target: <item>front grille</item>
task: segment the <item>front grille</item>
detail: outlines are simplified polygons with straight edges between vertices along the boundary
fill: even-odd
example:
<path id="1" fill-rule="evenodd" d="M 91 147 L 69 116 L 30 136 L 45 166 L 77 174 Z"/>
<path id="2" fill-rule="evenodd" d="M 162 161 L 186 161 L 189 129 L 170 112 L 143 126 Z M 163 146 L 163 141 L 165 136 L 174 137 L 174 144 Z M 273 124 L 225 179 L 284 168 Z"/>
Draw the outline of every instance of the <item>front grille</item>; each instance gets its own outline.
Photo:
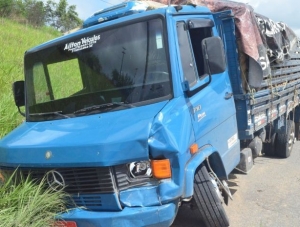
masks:
<path id="1" fill-rule="evenodd" d="M 129 177 L 128 176 L 127 169 L 126 165 L 118 165 L 120 166 L 115 166 L 114 170 L 115 170 L 116 181 L 118 186 L 118 189 L 121 191 L 126 189 L 130 187 Z"/>
<path id="2" fill-rule="evenodd" d="M 49 171 L 55 171 L 59 173 L 63 178 L 66 186 L 64 190 L 71 195 L 73 200 L 78 207 L 84 207 L 90 210 L 121 210 L 121 206 L 118 199 L 116 195 L 117 189 L 114 183 L 114 179 L 112 173 L 111 167 L 97 167 L 95 168 L 61 168 L 49 169 L 45 168 L 37 169 L 25 169 L 21 168 L 22 174 L 26 177 L 30 174 L 31 179 L 35 180 L 40 181 L 44 178 Z"/>
<path id="3" fill-rule="evenodd" d="M 29 173 L 32 179 L 40 181 L 50 170 L 54 170 L 60 173 L 63 177 L 65 181 L 66 186 L 65 191 L 70 194 L 91 194 L 96 193 L 94 194 L 105 193 L 114 193 L 114 187 L 111 172 L 109 167 L 99 168 L 67 168 L 45 169 L 21 169 L 26 178 Z"/>

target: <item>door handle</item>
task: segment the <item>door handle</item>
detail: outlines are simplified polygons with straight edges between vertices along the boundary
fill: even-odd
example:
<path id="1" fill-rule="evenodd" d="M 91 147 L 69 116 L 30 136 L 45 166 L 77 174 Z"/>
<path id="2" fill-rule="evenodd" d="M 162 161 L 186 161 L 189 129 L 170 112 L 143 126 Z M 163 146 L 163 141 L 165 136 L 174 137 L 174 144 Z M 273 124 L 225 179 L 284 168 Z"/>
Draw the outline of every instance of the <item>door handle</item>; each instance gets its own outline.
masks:
<path id="1" fill-rule="evenodd" d="M 227 100 L 230 99 L 233 95 L 234 94 L 230 92 L 226 92 L 225 95 L 225 97 L 223 97 Z"/>

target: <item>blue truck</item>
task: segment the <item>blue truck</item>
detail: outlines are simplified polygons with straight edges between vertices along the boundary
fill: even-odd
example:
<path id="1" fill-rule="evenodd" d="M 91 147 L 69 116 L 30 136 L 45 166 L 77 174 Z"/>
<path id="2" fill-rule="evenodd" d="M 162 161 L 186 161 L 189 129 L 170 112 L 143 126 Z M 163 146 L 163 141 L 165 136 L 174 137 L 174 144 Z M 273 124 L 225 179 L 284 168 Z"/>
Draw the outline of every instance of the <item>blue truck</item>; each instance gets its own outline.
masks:
<path id="1" fill-rule="evenodd" d="M 234 15 L 232 10 L 213 12 L 204 6 L 188 5 L 169 5 L 149 8 L 144 2 L 125 2 L 96 13 L 84 22 L 83 29 L 37 46 L 27 51 L 24 58 L 25 80 L 13 83 L 15 103 L 26 120 L 17 128 L 0 140 L 0 175 L 6 176 L 17 170 L 37 180 L 45 178 L 50 188 L 61 189 L 70 194 L 72 201 L 69 211 L 58 216 L 62 221 L 59 225 L 68 227 L 131 226 L 171 226 L 181 205 L 186 204 L 197 209 L 206 226 L 229 226 L 229 220 L 223 207 L 231 196 L 226 180 L 235 168 L 247 173 L 251 168 L 255 157 L 266 154 L 287 158 L 291 153 L 294 141 L 299 135 L 300 56 L 297 47 L 289 49 L 289 59 L 274 63 L 266 61 L 266 65 L 270 65 L 270 73 L 261 77 L 259 88 L 255 85 L 258 79 L 248 83 L 249 89 L 244 84 L 247 80 L 243 76 Z"/>

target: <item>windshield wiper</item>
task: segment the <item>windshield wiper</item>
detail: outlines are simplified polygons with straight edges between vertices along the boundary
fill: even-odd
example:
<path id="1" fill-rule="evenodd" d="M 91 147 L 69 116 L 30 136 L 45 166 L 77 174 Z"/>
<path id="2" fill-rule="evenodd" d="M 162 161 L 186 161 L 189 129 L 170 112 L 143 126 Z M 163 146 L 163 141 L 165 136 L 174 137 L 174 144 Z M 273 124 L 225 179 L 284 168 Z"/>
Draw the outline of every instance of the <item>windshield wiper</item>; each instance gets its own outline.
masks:
<path id="1" fill-rule="evenodd" d="M 112 104 L 116 106 L 120 106 L 128 108 L 132 108 L 136 106 L 133 105 L 128 103 L 120 102 L 112 102 Z"/>
<path id="2" fill-rule="evenodd" d="M 31 116 L 42 116 L 51 115 L 60 116 L 64 118 L 70 118 L 69 116 L 62 114 L 62 111 L 56 111 L 54 112 L 37 113 L 28 114 Z"/>
<path id="3" fill-rule="evenodd" d="M 98 105 L 94 105 L 86 107 L 83 108 L 75 111 L 74 114 L 90 112 L 97 110 L 105 109 L 110 108 L 116 107 L 120 106 L 128 108 L 132 108 L 135 107 L 135 106 L 131 104 L 127 104 L 122 102 L 111 102 L 113 103 L 109 103 Z"/>

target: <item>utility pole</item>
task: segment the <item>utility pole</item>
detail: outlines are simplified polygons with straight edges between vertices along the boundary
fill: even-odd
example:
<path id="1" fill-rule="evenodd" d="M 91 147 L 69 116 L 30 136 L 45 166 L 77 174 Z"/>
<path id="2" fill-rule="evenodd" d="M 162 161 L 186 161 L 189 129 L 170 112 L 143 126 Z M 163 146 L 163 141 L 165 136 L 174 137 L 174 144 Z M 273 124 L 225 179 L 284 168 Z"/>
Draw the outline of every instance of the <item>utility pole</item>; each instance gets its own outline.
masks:
<path id="1" fill-rule="evenodd" d="M 121 76 L 123 64 L 124 56 L 126 54 L 125 50 L 126 52 L 126 48 L 122 47 L 123 48 L 122 53 L 123 54 L 122 57 L 120 71 L 119 73 Z"/>

